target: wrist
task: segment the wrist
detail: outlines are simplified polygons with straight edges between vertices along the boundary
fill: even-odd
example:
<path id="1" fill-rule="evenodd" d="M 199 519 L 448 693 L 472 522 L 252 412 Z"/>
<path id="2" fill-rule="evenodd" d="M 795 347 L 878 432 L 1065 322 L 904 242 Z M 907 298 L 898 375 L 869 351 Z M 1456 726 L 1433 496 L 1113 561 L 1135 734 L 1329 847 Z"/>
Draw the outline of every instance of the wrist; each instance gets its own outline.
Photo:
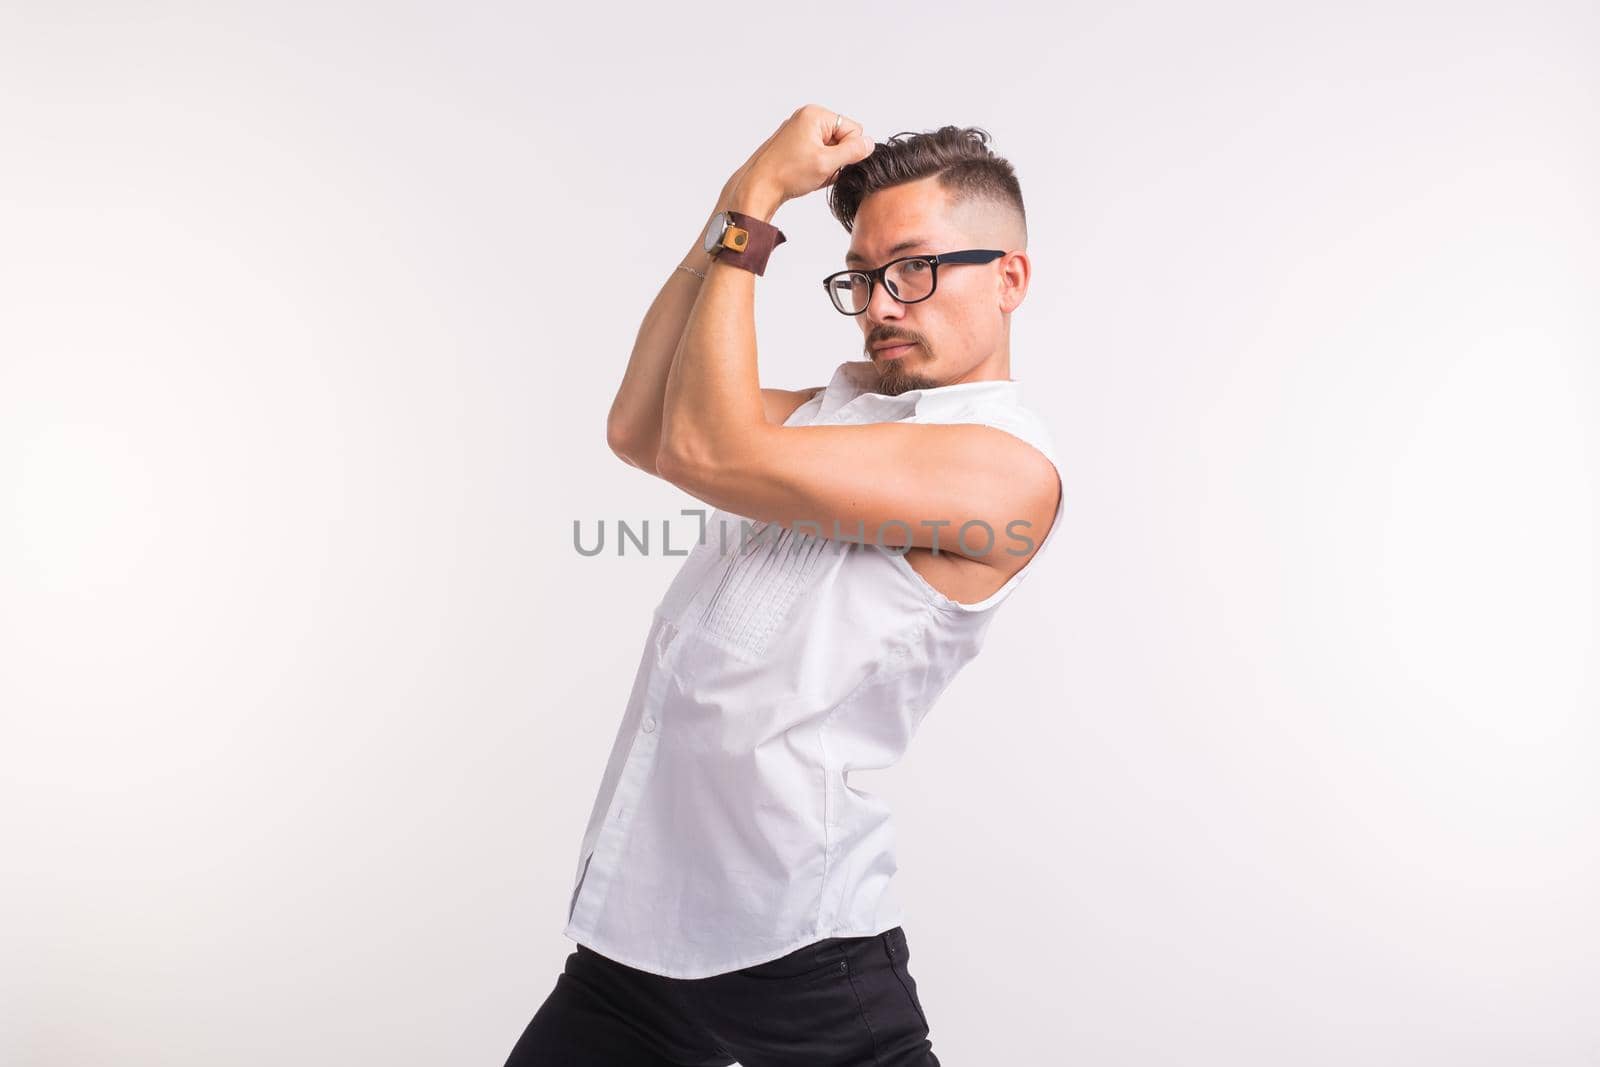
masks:
<path id="1" fill-rule="evenodd" d="M 742 182 L 723 198 L 723 209 L 740 212 L 766 222 L 770 221 L 784 201 L 783 196 L 771 185 L 764 182 L 747 180 Z"/>
<path id="2" fill-rule="evenodd" d="M 727 196 L 724 195 L 699 229 L 689 252 L 680 260 L 680 264 L 702 272 L 707 270 L 714 257 L 705 251 L 703 245 L 705 233 L 716 214 L 728 207 Z"/>

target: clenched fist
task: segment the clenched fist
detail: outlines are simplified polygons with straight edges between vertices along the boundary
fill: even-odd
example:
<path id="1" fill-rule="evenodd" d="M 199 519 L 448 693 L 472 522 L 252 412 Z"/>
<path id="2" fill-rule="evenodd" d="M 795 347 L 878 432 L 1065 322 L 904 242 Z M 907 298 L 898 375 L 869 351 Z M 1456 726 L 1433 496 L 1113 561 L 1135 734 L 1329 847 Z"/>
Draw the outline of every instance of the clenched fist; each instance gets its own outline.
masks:
<path id="1" fill-rule="evenodd" d="M 831 184 L 842 167 L 860 161 L 872 153 L 874 146 L 858 123 L 829 108 L 808 103 L 795 111 L 752 155 L 728 183 L 750 200 L 774 211 L 783 202 L 800 197 Z"/>

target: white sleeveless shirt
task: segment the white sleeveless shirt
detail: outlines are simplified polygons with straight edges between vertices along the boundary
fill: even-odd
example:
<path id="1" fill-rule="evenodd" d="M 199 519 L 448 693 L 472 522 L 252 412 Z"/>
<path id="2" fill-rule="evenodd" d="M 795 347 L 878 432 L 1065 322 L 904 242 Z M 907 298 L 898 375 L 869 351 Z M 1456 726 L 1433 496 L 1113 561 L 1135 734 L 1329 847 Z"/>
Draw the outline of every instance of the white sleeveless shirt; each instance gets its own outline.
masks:
<path id="1" fill-rule="evenodd" d="M 903 550 L 771 527 L 716 509 L 653 614 L 642 656 L 581 845 L 564 936 L 612 960 L 668 978 L 702 978 L 766 962 L 823 938 L 876 935 L 903 923 L 904 914 L 890 887 L 897 866 L 890 809 L 881 798 L 851 787 L 849 771 L 890 767 L 901 758 L 924 716 L 960 668 L 979 652 L 994 612 L 1033 567 L 1061 525 L 1060 503 L 1047 535 L 1023 526 L 995 529 L 993 551 L 1040 549 L 1000 589 L 977 603 L 960 603 L 935 590 L 906 561 Z M 887 395 L 869 391 L 878 375 L 870 360 L 841 363 L 827 387 L 796 410 L 785 426 L 880 422 L 979 423 L 999 428 L 1035 446 L 1060 470 L 1045 424 L 1022 404 L 1017 380 L 977 381 Z M 940 546 L 954 546 L 956 529 L 940 527 Z M 977 529 L 966 542 L 978 549 L 987 537 Z"/>

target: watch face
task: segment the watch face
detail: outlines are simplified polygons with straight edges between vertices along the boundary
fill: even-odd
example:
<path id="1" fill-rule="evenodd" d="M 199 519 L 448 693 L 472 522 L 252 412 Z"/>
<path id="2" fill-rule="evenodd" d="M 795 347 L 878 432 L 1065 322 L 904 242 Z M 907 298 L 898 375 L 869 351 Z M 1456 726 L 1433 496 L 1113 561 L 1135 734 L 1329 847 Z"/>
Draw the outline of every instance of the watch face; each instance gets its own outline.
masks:
<path id="1" fill-rule="evenodd" d="M 713 216 L 707 229 L 703 243 L 703 249 L 708 253 L 713 253 L 718 249 L 722 235 L 728 224 L 726 212 L 720 211 Z"/>

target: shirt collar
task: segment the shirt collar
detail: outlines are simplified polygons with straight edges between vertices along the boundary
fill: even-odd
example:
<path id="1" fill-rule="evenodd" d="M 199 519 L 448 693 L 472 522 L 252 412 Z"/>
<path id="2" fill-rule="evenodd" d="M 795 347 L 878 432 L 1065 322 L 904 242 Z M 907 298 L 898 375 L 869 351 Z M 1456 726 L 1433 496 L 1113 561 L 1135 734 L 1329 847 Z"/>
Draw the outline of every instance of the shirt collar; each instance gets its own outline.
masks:
<path id="1" fill-rule="evenodd" d="M 934 387 L 913 389 L 894 395 L 872 391 L 878 380 L 878 371 L 871 360 L 853 360 L 840 363 L 824 391 L 817 421 L 837 421 L 859 422 L 896 421 L 915 415 L 923 416 L 957 410 L 980 400 L 1020 404 L 1021 383 L 1015 379 L 981 380 Z"/>

